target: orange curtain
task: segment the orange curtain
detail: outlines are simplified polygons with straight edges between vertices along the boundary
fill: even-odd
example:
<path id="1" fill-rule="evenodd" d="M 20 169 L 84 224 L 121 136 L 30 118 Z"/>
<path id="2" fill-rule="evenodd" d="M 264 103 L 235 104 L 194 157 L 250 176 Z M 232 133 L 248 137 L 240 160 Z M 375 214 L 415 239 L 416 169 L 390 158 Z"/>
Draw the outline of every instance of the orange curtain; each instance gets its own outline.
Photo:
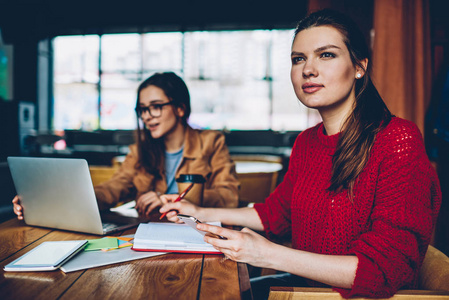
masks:
<path id="1" fill-rule="evenodd" d="M 424 0 L 374 0 L 374 32 L 373 55 L 373 80 L 381 95 L 392 113 L 400 117 L 413 121 L 424 134 L 424 118 L 431 94 L 431 67 L 430 20 L 428 1 Z"/>

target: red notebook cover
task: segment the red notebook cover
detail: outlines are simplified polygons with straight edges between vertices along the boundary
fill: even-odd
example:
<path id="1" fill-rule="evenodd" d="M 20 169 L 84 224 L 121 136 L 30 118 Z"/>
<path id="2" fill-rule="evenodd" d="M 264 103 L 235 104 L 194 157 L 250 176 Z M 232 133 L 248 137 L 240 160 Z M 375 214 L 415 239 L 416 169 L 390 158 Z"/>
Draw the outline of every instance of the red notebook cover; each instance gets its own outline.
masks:
<path id="1" fill-rule="evenodd" d="M 198 251 L 192 250 L 194 251 L 180 250 L 169 250 L 165 249 L 161 250 L 155 249 L 137 249 L 133 247 L 131 249 L 135 251 L 154 252 L 164 252 L 173 253 L 177 253 L 204 254 L 223 254 L 223 253 L 217 250 L 216 252 L 202 251 Z"/>

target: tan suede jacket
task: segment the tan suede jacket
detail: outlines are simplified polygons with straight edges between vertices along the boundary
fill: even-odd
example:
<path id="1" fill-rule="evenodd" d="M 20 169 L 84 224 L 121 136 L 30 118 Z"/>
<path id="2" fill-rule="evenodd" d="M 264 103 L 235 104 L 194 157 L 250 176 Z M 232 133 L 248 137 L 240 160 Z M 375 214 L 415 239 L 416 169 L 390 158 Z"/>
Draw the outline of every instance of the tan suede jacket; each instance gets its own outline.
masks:
<path id="1" fill-rule="evenodd" d="M 207 179 L 204 188 L 204 193 L 203 206 L 208 207 L 237 207 L 238 203 L 238 195 L 239 183 L 235 169 L 235 163 L 231 160 L 229 152 L 225 143 L 225 139 L 224 135 L 216 131 L 208 130 L 195 130 L 189 127 L 186 130 L 185 142 L 182 160 L 176 172 L 175 179 L 181 174 L 201 174 Z M 120 201 L 126 202 L 138 198 L 143 194 L 150 191 L 154 191 L 163 194 L 167 191 L 166 177 L 164 173 L 162 180 L 155 180 L 154 175 L 147 173 L 143 168 L 135 169 L 138 158 L 137 144 L 130 145 L 130 152 L 126 157 L 120 168 L 109 181 L 103 183 L 95 187 L 95 192 L 101 210 L 114 206 Z"/>

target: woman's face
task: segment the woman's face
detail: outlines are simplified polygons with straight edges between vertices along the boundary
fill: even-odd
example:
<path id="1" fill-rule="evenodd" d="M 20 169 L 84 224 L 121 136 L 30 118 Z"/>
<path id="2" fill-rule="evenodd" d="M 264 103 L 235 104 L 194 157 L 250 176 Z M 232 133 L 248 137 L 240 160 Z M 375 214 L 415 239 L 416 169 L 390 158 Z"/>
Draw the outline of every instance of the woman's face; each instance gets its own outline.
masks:
<path id="1" fill-rule="evenodd" d="M 292 47 L 291 61 L 292 59 L 291 78 L 296 95 L 301 102 L 308 107 L 318 109 L 323 117 L 329 112 L 344 115 L 352 109 L 352 105 L 355 100 L 355 92 L 354 90 L 357 73 L 364 75 L 363 70 L 359 70 L 352 63 L 349 52 L 343 40 L 342 34 L 336 29 L 330 26 L 320 26 L 302 30 L 296 35 Z"/>
<path id="2" fill-rule="evenodd" d="M 177 126 L 179 126 L 181 122 L 181 118 L 185 112 L 181 108 L 177 108 L 172 105 L 166 105 L 161 107 L 160 117 L 152 117 L 148 111 L 148 110 L 141 114 L 141 118 L 146 128 L 150 131 L 151 135 L 154 139 L 165 137 L 175 130 Z M 142 107 L 148 107 L 151 105 L 155 105 L 169 103 L 169 99 L 161 88 L 151 85 L 140 91 L 139 100 L 139 105 Z"/>

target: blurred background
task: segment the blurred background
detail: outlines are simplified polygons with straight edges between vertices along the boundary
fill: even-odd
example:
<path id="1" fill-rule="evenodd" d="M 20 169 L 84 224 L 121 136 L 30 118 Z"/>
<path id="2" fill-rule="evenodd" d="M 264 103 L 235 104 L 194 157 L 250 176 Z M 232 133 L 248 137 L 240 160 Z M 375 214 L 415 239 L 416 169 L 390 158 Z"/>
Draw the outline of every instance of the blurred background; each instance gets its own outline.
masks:
<path id="1" fill-rule="evenodd" d="M 348 14 L 360 25 L 373 51 L 374 81 L 390 110 L 396 115 L 415 122 L 422 131 L 430 158 L 439 173 L 445 198 L 435 239 L 441 250 L 448 254 L 449 226 L 447 191 L 449 150 L 449 90 L 448 71 L 449 31 L 448 2 L 443 0 L 358 0 L 234 1 L 113 1 L 0 0 L 0 216 L 11 217 L 10 201 L 15 193 L 5 158 L 12 155 L 86 158 L 90 165 L 111 166 L 115 158 L 124 156 L 134 139 L 133 132 L 137 123 L 134 111 L 137 85 L 155 72 L 173 71 L 185 79 L 191 95 L 192 113 L 189 123 L 192 127 L 224 131 L 231 154 L 271 155 L 279 157 L 283 167 L 277 180 L 282 180 L 294 140 L 299 132 L 320 122 L 317 112 L 303 107 L 295 97 L 290 81 L 290 49 L 296 22 L 309 12 L 324 8 L 332 8 Z"/>

